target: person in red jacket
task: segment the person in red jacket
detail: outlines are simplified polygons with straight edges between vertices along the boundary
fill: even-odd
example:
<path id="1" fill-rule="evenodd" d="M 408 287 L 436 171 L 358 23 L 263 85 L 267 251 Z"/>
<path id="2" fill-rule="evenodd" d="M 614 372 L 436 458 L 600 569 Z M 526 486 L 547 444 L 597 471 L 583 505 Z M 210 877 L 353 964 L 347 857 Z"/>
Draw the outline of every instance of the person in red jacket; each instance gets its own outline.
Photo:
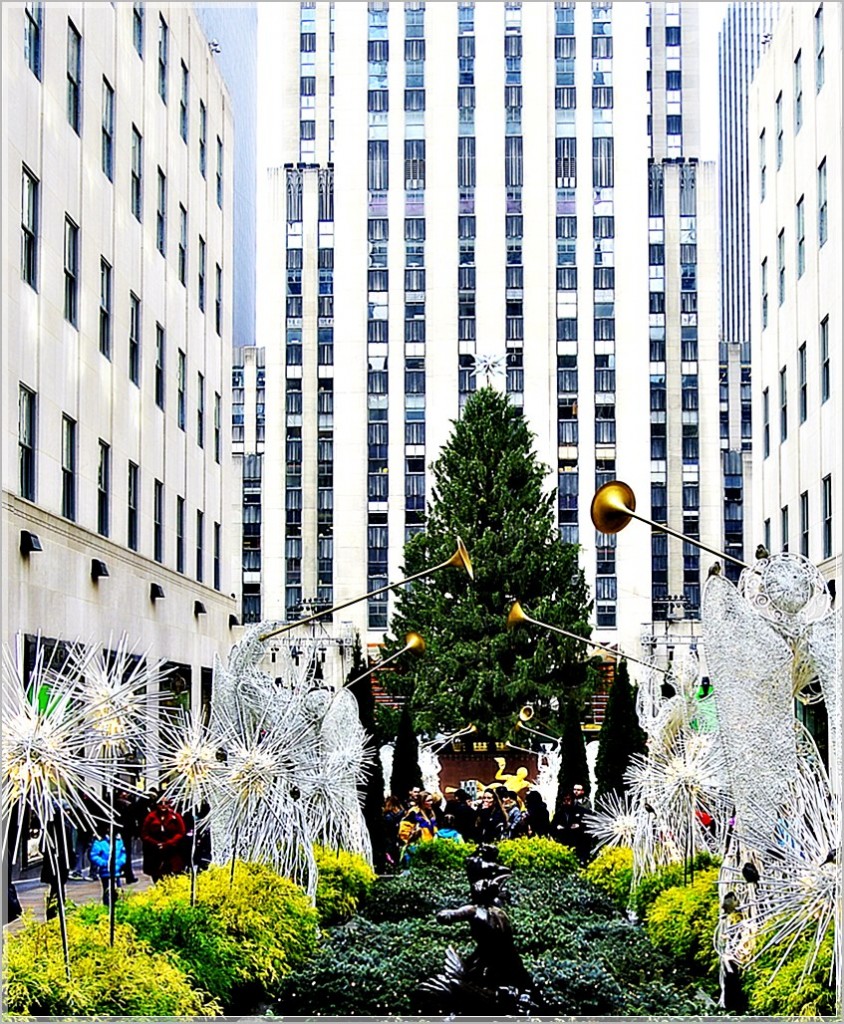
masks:
<path id="1" fill-rule="evenodd" d="M 184 841 L 186 834 L 186 828 L 183 819 L 173 808 L 169 800 L 162 797 L 143 821 L 140 835 L 143 846 L 143 869 L 155 882 L 165 875 L 182 873 L 186 866 L 184 855 Z"/>

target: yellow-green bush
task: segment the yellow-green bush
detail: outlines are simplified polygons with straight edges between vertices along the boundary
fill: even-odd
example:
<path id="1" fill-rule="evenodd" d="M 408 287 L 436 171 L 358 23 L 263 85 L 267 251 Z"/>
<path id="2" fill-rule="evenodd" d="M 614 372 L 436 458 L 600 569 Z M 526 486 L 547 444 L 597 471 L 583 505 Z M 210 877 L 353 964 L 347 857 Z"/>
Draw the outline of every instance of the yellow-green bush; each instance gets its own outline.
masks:
<path id="1" fill-rule="evenodd" d="M 717 885 L 719 870 L 713 867 L 695 874 L 694 881 L 685 886 L 673 886 L 661 892 L 650 907 L 645 924 L 645 929 L 654 946 L 678 959 L 707 972 L 718 972 L 718 958 L 713 946 L 713 938 L 718 920 L 719 906 Z"/>
<path id="2" fill-rule="evenodd" d="M 116 925 L 114 947 L 109 946 L 109 926 L 107 916 L 88 925 L 71 914 L 67 920 L 71 970 L 71 980 L 67 981 L 58 919 L 43 924 L 28 919 L 19 933 L 6 936 L 4 944 L 4 989 L 7 1013 L 46 1016 L 195 1016 L 220 1014 L 219 1004 L 204 998 L 193 989 L 185 976 L 166 955 L 154 952 L 126 925 Z"/>
<path id="3" fill-rule="evenodd" d="M 774 946 L 768 949 L 747 969 L 744 980 L 745 991 L 748 997 L 748 1013 L 760 1016 L 833 1017 L 836 1012 L 834 986 L 829 979 L 833 953 L 833 928 L 831 924 L 822 943 L 816 961 L 811 970 L 806 970 L 813 946 L 814 929 L 809 929 L 795 944 L 781 968 L 777 971 L 777 966 L 787 950 L 787 943 Z"/>
<path id="4" fill-rule="evenodd" d="M 261 864 L 236 862 L 234 881 L 230 883 L 230 865 L 211 867 L 197 875 L 197 902 L 210 910 L 226 933 L 237 941 L 246 956 L 251 978 L 271 994 L 285 975 L 308 959 L 316 950 L 319 932 L 317 911 L 300 887 Z M 145 892 L 130 898 L 146 901 L 151 908 L 165 907 L 173 901 L 189 899 L 190 880 L 186 874 L 164 878 Z"/>
<path id="5" fill-rule="evenodd" d="M 499 861 L 514 872 L 540 872 L 550 877 L 556 873 L 569 874 L 579 871 L 579 862 L 573 850 L 546 837 L 526 837 L 518 839 L 502 841 L 499 845 Z"/>
<path id="6" fill-rule="evenodd" d="M 583 872 L 585 878 L 612 898 L 613 902 L 622 910 L 626 907 L 629 899 L 633 872 L 633 851 L 628 847 L 604 847 L 589 864 Z"/>
<path id="7" fill-rule="evenodd" d="M 640 920 L 644 920 L 647 916 L 651 906 L 660 893 L 671 887 L 683 885 L 691 879 L 692 874 L 720 864 L 720 859 L 707 852 L 698 852 L 690 864 L 679 861 L 664 866 L 641 879 L 631 893 L 630 906 Z"/>
<path id="8" fill-rule="evenodd" d="M 366 899 L 376 879 L 374 871 L 361 856 L 344 851 L 336 851 L 317 846 L 314 849 L 318 871 L 318 882 L 316 894 L 316 905 L 321 924 L 332 925 L 349 920 L 356 912 L 360 903 Z"/>

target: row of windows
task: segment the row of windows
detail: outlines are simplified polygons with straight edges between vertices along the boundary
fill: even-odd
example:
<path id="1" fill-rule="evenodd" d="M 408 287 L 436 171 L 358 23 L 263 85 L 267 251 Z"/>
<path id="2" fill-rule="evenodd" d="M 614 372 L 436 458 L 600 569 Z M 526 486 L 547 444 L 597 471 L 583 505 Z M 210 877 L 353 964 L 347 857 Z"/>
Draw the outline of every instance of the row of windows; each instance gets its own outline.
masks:
<path id="1" fill-rule="evenodd" d="M 21 278 L 37 291 L 39 284 L 40 182 L 30 170 L 23 166 L 21 190 Z M 80 266 L 80 227 L 66 215 L 64 235 L 64 318 L 75 327 L 79 326 Z M 110 358 L 111 342 L 112 265 L 102 256 L 100 271 L 100 324 L 99 329 L 100 351 Z M 188 215 L 184 207 L 179 205 L 180 226 L 177 269 L 179 280 L 186 287 L 188 268 Z M 200 310 L 204 312 L 206 307 L 207 245 L 201 234 L 198 239 L 197 300 Z M 215 264 L 215 281 L 214 320 L 216 333 L 221 336 L 223 315 L 223 272 L 220 264 Z M 166 180 L 159 168 L 159 223 L 157 238 L 159 251 L 165 252 L 166 194 Z"/>
<path id="2" fill-rule="evenodd" d="M 825 559 L 833 556 L 833 506 L 832 477 L 828 475 L 821 479 L 821 557 Z M 800 494 L 798 505 L 799 509 L 799 553 L 808 559 L 810 555 L 810 495 L 808 490 Z M 780 542 L 782 552 L 790 551 L 790 510 L 788 504 L 780 509 Z M 767 550 L 772 550 L 771 519 L 766 519 L 764 523 L 764 543 Z"/>
<path id="3" fill-rule="evenodd" d="M 829 318 L 827 317 L 820 323 L 819 336 L 819 387 L 821 403 L 826 402 L 830 396 L 831 379 L 829 341 Z M 809 407 L 808 390 L 807 347 L 804 342 L 798 350 L 798 383 L 798 420 L 800 424 L 806 421 Z M 779 403 L 780 441 L 784 442 L 788 436 L 788 377 L 787 368 L 783 367 L 779 374 Z M 763 457 L 767 458 L 770 454 L 771 448 L 770 417 L 770 388 L 763 390 Z"/>
<path id="4" fill-rule="evenodd" d="M 19 453 L 19 489 L 22 497 L 34 502 L 36 495 L 36 471 L 37 397 L 35 393 L 21 384 L 19 391 L 18 443 Z M 62 418 L 61 449 L 61 516 L 75 522 L 78 514 L 78 422 L 66 414 Z M 97 456 L 97 532 L 104 537 L 112 536 L 112 447 L 105 441 L 99 438 Z M 129 459 L 126 472 L 126 546 L 137 552 L 140 546 L 140 467 Z M 164 483 L 156 478 L 153 483 L 153 558 L 158 562 L 164 562 Z M 185 498 L 176 496 L 176 533 L 175 566 L 178 572 L 185 573 Z M 204 580 L 205 515 L 201 510 L 196 510 L 195 548 L 196 556 L 195 568 L 197 581 Z M 213 523 L 214 561 L 213 586 L 220 589 L 220 523 Z"/>

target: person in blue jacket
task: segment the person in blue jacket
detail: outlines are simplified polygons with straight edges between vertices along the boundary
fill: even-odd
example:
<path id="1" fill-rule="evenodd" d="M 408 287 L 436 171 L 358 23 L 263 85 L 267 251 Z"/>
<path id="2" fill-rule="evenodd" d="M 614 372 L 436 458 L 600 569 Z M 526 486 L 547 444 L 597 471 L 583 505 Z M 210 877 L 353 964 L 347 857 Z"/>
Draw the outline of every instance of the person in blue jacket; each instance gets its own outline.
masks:
<path id="1" fill-rule="evenodd" d="M 102 882 L 103 888 L 103 902 L 105 906 L 110 906 L 110 882 L 112 867 L 112 851 L 109 833 L 107 827 L 100 831 L 99 836 L 93 841 L 89 853 L 89 858 Z M 114 864 L 115 887 L 120 887 L 120 877 L 126 862 L 126 853 L 123 841 L 119 834 L 115 833 Z"/>

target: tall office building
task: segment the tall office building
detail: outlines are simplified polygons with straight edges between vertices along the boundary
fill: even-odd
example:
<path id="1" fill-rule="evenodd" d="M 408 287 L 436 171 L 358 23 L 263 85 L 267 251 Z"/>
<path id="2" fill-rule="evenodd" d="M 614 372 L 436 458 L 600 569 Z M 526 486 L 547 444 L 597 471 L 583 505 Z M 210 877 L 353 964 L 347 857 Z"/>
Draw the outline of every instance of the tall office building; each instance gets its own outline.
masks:
<path id="1" fill-rule="evenodd" d="M 192 8 L 179 4 L 27 4 L 3 6 L 3 84 L 8 109 L 17 112 L 6 124 L 4 263 L 4 422 L 3 447 L 4 600 L 3 641 L 25 636 L 30 655 L 35 636 L 52 645 L 78 638 L 115 645 L 123 632 L 151 659 L 169 662 L 193 700 L 209 699 L 214 656 L 226 656 L 235 607 L 230 579 L 229 473 L 232 294 L 232 160 L 235 147 L 229 97 Z"/>
<path id="2" fill-rule="evenodd" d="M 841 278 L 842 24 L 840 4 L 796 4 L 784 8 L 750 90 L 749 131 L 755 153 L 751 168 L 751 245 L 754 381 L 754 524 L 769 551 L 796 551 L 815 562 L 835 591 L 841 575 Z"/>
<path id="3" fill-rule="evenodd" d="M 761 56 L 770 43 L 780 4 L 764 1 L 730 4 L 719 37 L 719 162 L 721 249 L 721 324 L 719 359 L 721 455 L 724 486 L 723 550 L 741 561 L 750 556 L 761 538 L 754 538 L 752 516 L 748 514 L 751 491 L 752 414 L 751 409 L 751 344 L 753 309 L 750 301 L 751 269 L 749 260 L 751 143 L 748 127 L 748 92 Z M 729 577 L 736 580 L 741 569 L 736 563 L 727 561 L 724 569 Z"/>
<path id="4" fill-rule="evenodd" d="M 643 632 L 650 647 L 699 613 L 701 569 L 698 549 L 637 525 L 618 537 L 596 534 L 588 513 L 595 488 L 617 476 L 635 486 L 640 510 L 714 544 L 719 536 L 717 329 L 716 185 L 713 166 L 698 163 L 699 107 L 696 4 L 560 3 L 306 3 L 284 5 L 282 30 L 272 41 L 284 162 L 268 178 L 266 263 L 279 283 L 266 297 L 266 452 L 263 479 L 262 616 L 294 617 L 305 601 L 342 602 L 399 578 L 405 539 L 421 527 L 431 484 L 429 469 L 469 395 L 488 378 L 524 410 L 557 497 L 562 539 L 578 543 L 594 595 L 596 636 L 635 652 Z M 389 625 L 390 599 L 383 594 L 344 612 L 373 644 Z"/>

